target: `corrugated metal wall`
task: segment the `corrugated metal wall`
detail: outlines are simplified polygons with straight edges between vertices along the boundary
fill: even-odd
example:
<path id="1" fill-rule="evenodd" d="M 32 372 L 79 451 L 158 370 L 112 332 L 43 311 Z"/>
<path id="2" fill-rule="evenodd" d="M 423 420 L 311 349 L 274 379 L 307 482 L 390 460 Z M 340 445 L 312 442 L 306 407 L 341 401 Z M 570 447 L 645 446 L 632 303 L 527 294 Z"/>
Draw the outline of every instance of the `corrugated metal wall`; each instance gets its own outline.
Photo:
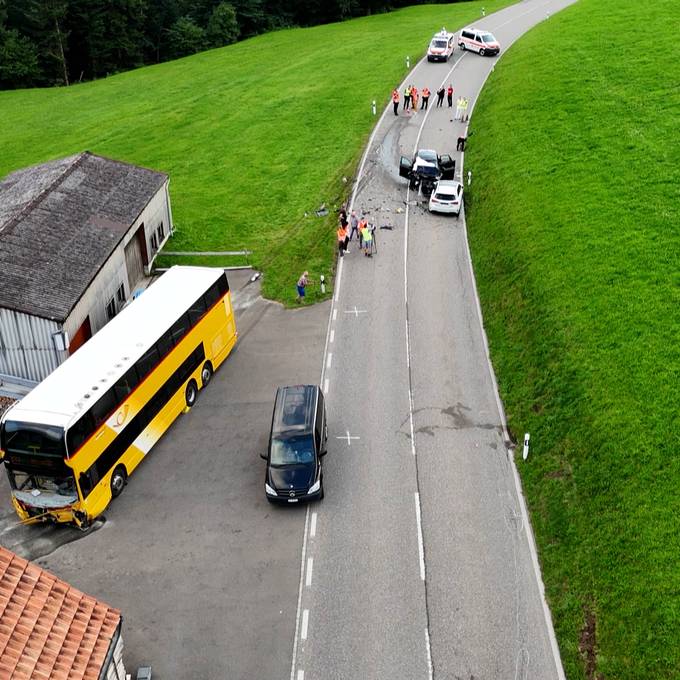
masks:
<path id="1" fill-rule="evenodd" d="M 0 373 L 34 381 L 40 381 L 48 375 L 68 356 L 68 352 L 57 352 L 51 335 L 61 330 L 57 322 L 11 310 L 0 308 Z"/>

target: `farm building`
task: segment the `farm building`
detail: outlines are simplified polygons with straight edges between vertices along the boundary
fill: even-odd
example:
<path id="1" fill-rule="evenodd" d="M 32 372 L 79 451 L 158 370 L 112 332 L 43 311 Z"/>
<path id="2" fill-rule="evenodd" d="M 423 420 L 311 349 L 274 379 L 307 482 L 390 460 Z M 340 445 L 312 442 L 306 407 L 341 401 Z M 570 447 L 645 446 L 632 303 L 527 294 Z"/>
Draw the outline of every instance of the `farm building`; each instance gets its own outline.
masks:
<path id="1" fill-rule="evenodd" d="M 55 576 L 0 546 L 0 677 L 16 680 L 125 680 L 126 676 L 122 658 L 121 616 L 120 612 L 72 587 Z"/>
<path id="2" fill-rule="evenodd" d="M 31 385 L 40 381 L 118 313 L 149 273 L 154 257 L 172 232 L 172 216 L 166 174 L 95 155 L 87 152 L 23 169 L 12 173 L 0 181 L 0 381 Z"/>

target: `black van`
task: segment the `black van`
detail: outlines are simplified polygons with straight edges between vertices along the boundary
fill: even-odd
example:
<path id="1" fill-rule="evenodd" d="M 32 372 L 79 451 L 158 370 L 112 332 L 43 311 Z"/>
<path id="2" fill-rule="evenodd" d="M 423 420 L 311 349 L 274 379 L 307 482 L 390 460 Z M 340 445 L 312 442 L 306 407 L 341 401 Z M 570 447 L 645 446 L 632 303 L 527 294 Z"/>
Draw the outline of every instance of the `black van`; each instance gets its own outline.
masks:
<path id="1" fill-rule="evenodd" d="M 298 385 L 278 388 L 274 407 L 268 451 L 260 456 L 267 460 L 265 480 L 265 493 L 269 502 L 292 503 L 324 497 L 323 476 L 321 457 L 327 453 L 327 432 L 326 413 L 323 393 L 317 385 Z"/>

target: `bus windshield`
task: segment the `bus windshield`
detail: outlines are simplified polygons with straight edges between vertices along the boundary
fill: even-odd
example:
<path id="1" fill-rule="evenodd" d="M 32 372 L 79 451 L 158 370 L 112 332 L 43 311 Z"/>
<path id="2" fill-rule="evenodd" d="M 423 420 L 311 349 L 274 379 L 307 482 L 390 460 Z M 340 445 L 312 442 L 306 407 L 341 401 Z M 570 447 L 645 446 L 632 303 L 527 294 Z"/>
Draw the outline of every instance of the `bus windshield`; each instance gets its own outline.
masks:
<path id="1" fill-rule="evenodd" d="M 33 456 L 56 456 L 62 459 L 65 457 L 64 432 L 62 428 L 34 423 L 25 423 L 14 421 L 7 421 L 2 425 L 1 442 L 1 447 L 6 453 Z"/>
<path id="2" fill-rule="evenodd" d="M 16 468 L 8 467 L 9 478 L 12 489 L 25 492 L 38 491 L 64 496 L 72 497 L 77 495 L 74 477 L 66 467 L 63 474 L 58 476 L 48 476 L 36 471 L 23 470 Z"/>
<path id="3" fill-rule="evenodd" d="M 270 462 L 272 466 L 279 466 L 301 464 L 308 464 L 314 462 L 314 454 L 313 441 L 310 435 L 292 436 L 285 438 L 273 438 L 271 444 L 271 460 Z"/>

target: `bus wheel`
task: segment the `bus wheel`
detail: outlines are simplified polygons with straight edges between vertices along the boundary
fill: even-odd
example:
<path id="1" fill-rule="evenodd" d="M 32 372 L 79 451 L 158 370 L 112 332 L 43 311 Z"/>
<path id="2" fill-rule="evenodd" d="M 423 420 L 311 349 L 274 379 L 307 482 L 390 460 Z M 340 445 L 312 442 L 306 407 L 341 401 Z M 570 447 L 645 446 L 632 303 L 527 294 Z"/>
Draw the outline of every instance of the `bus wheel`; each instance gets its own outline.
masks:
<path id="1" fill-rule="evenodd" d="M 191 380 L 188 384 L 185 391 L 185 395 L 186 403 L 187 407 L 191 407 L 195 404 L 197 397 L 198 393 L 197 386 L 194 380 Z"/>
<path id="2" fill-rule="evenodd" d="M 201 374 L 202 386 L 205 387 L 209 383 L 213 373 L 212 365 L 207 361 L 203 366 Z"/>
<path id="3" fill-rule="evenodd" d="M 121 465 L 117 466 L 112 474 L 110 483 L 111 493 L 114 498 L 118 497 L 122 492 L 126 483 L 127 474 L 124 466 Z"/>

